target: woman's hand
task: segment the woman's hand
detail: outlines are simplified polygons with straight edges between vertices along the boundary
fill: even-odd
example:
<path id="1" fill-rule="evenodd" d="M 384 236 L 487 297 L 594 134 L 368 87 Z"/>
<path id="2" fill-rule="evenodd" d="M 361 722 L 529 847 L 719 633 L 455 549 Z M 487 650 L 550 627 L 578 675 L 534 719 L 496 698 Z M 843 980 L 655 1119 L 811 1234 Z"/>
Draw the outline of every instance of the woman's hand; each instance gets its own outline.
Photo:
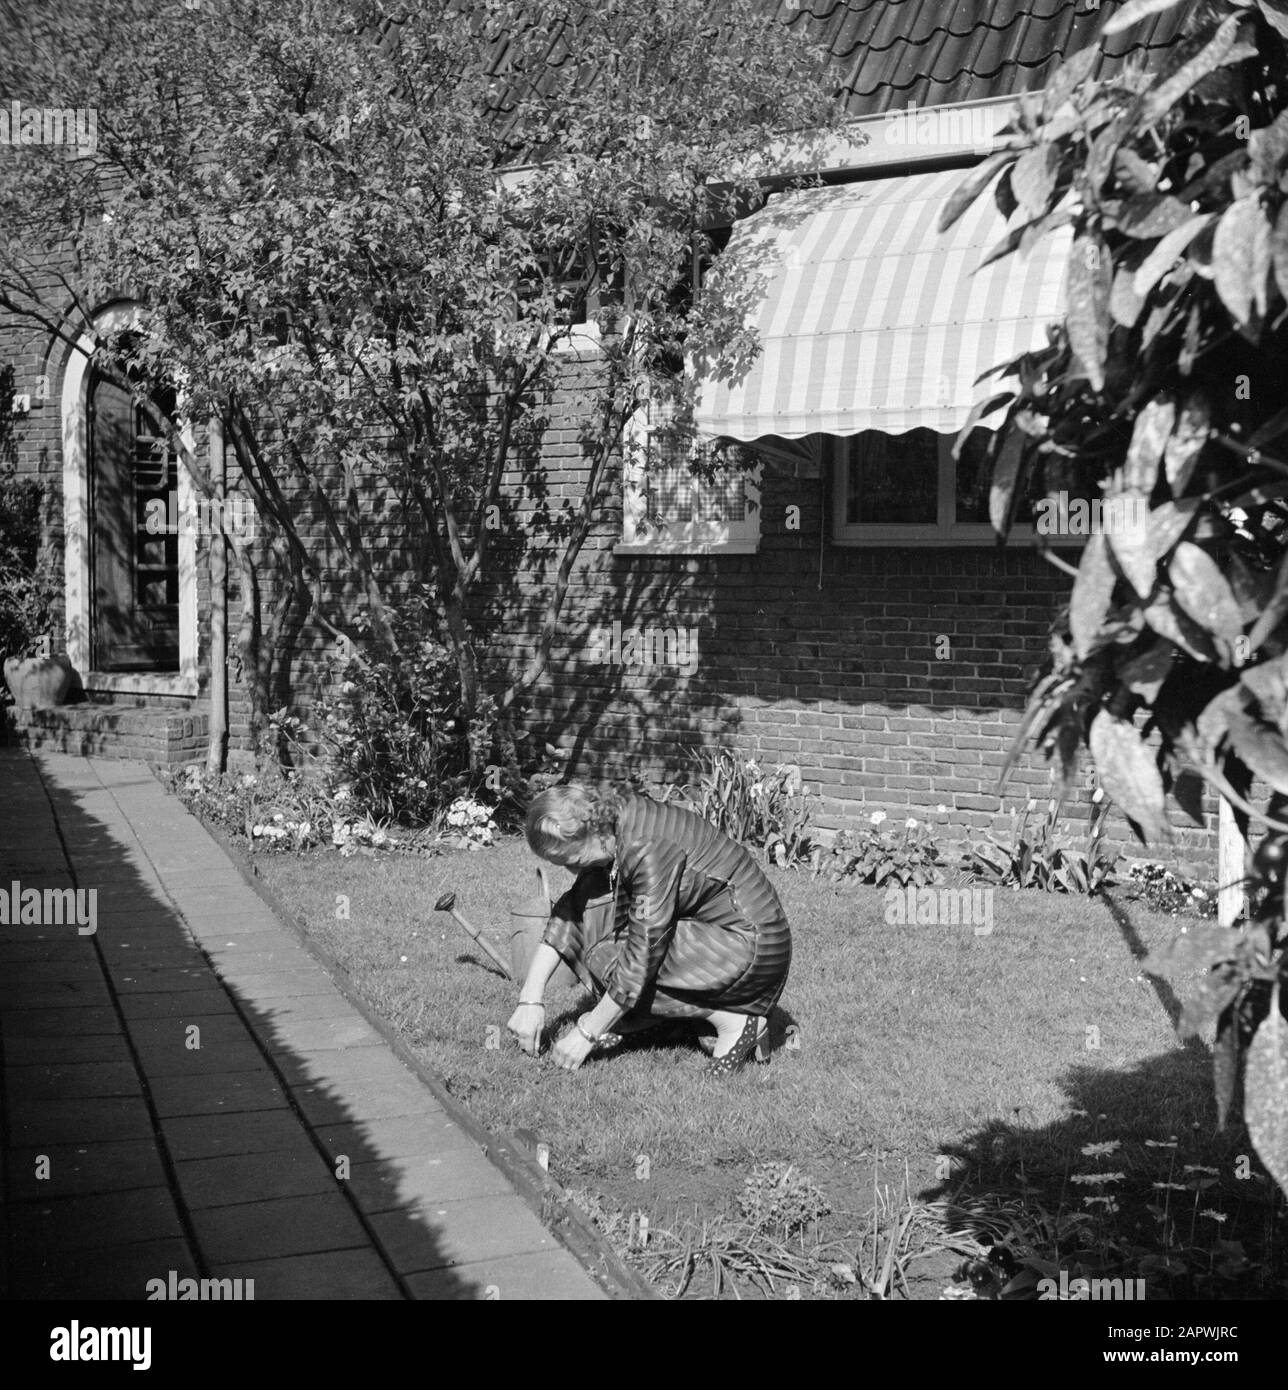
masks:
<path id="1" fill-rule="evenodd" d="M 556 1065 L 563 1069 L 574 1071 L 578 1069 L 594 1049 L 595 1043 L 583 1035 L 574 1024 L 568 1028 L 556 1041 L 552 1049 L 551 1056 Z"/>
<path id="2" fill-rule="evenodd" d="M 531 1055 L 536 1056 L 539 1051 L 542 1031 L 545 1020 L 545 1010 L 543 1005 L 535 1004 L 520 1004 L 513 1013 L 507 1025 L 508 1030 L 516 1039 L 521 1049 Z"/>

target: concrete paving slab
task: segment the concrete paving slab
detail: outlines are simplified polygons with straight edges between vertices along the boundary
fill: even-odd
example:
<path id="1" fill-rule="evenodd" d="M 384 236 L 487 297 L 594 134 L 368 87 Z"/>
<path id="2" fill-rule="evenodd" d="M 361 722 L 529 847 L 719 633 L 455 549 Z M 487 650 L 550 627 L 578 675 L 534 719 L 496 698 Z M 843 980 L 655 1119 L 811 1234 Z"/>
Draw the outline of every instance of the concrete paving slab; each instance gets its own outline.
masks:
<path id="1" fill-rule="evenodd" d="M 147 1298 L 149 1280 L 160 1279 L 167 1282 L 172 1270 L 178 1279 L 198 1277 L 198 1266 L 185 1239 L 170 1239 L 127 1243 L 112 1247 L 111 1258 L 87 1259 L 84 1251 L 21 1249 L 14 1264 L 10 1297 L 28 1300 L 142 1300 Z"/>
<path id="2" fill-rule="evenodd" d="M 290 1152 L 304 1155 L 317 1152 L 293 1111 L 276 1109 L 230 1115 L 225 1113 L 162 1118 L 161 1131 L 175 1162 L 269 1151 Z"/>
<path id="3" fill-rule="evenodd" d="M 195 1076 L 171 1076 L 154 1078 L 151 1087 L 152 1102 L 160 1118 L 286 1108 L 287 1102 L 284 1092 L 267 1068 L 256 1071 L 206 1074 Z"/>
<path id="4" fill-rule="evenodd" d="M 91 1062 L 130 1061 L 131 1054 L 125 1033 L 111 1035 L 97 1034 L 62 1036 L 6 1036 L 4 1043 L 4 1059 L 8 1067 L 75 1062 Z"/>
<path id="5" fill-rule="evenodd" d="M 456 1201 L 426 1202 L 416 1208 L 413 1220 L 404 1212 L 388 1212 L 371 1216 L 371 1225 L 387 1255 L 401 1273 L 410 1274 L 429 1269 L 461 1265 L 526 1253 L 561 1248 L 519 1197 L 511 1195 L 495 1195 Z M 432 1231 L 434 1250 L 429 1249 L 422 1235 Z"/>
<path id="6" fill-rule="evenodd" d="M 163 1186 L 167 1179 L 155 1138 L 73 1145 L 47 1145 L 42 1148 L 20 1148 L 12 1150 L 10 1176 L 12 1201 L 34 1201 L 57 1197 Z M 47 1171 L 48 1177 L 36 1176 Z"/>
<path id="7" fill-rule="evenodd" d="M 101 974 L 97 979 L 75 979 L 62 982 L 39 982 L 28 985 L 21 982 L 0 985 L 0 1013 L 9 1010 L 39 1010 L 43 1009 L 72 1010 L 87 1008 L 102 1008 L 110 1005 L 111 995 Z"/>
<path id="8" fill-rule="evenodd" d="M 363 1212 L 374 1213 L 412 1208 L 422 1203 L 499 1195 L 511 1191 L 509 1180 L 475 1148 L 462 1147 L 445 1153 L 358 1164 L 352 1167 L 349 1186 Z"/>
<path id="9" fill-rule="evenodd" d="M 214 1266 L 343 1249 L 370 1249 L 370 1238 L 345 1198 L 337 1193 L 259 1201 L 249 1207 L 217 1207 L 191 1213 L 198 1243 Z"/>
<path id="10" fill-rule="evenodd" d="M 337 1179 L 314 1149 L 304 1152 L 297 1150 L 268 1150 L 258 1153 L 180 1161 L 175 1167 L 182 1196 L 191 1210 L 228 1206 L 337 1190 Z"/>
<path id="11" fill-rule="evenodd" d="M 234 1006 L 226 991 L 215 984 L 208 988 L 165 993 L 135 992 L 122 996 L 119 1001 L 121 1012 L 128 1024 L 134 1020 L 191 1017 L 219 1013 L 234 1014 Z"/>
<path id="12" fill-rule="evenodd" d="M 191 1076 L 215 1072 L 229 1073 L 261 1070 L 264 1065 L 263 1053 L 248 1036 L 243 1040 L 218 1043 L 203 1040 L 203 1045 L 195 1049 L 188 1046 L 185 1040 L 178 1038 L 138 1049 L 144 1074 L 152 1078 Z"/>
<path id="13" fill-rule="evenodd" d="M 11 1106 L 16 1100 L 51 1101 L 99 1097 L 130 1096 L 138 1093 L 138 1081 L 136 1069 L 128 1058 L 112 1060 L 88 1060 L 77 1062 L 12 1065 L 6 1079 L 7 1097 Z"/>
<path id="14" fill-rule="evenodd" d="M 217 1266 L 211 1270 L 212 1277 L 237 1277 L 253 1281 L 255 1299 L 396 1301 L 405 1299 L 405 1295 L 394 1277 L 376 1253 L 369 1249 L 354 1249 Z"/>
<path id="15" fill-rule="evenodd" d="M 10 1141 L 20 1147 L 85 1143 L 101 1141 L 147 1138 L 153 1134 L 152 1119 L 141 1097 L 87 1098 L 54 1101 L 25 1099 L 17 1095 L 9 1105 L 8 1121 Z"/>
<path id="16" fill-rule="evenodd" d="M 433 1114 L 377 1119 L 360 1122 L 349 1121 L 320 1126 L 314 1132 L 331 1156 L 348 1155 L 356 1165 L 364 1155 L 378 1154 L 387 1159 L 395 1159 L 442 1154 L 461 1149 L 479 1150 L 477 1142 L 444 1111 Z"/>
<path id="17" fill-rule="evenodd" d="M 116 1010 L 105 1006 L 94 1007 L 22 1008 L 0 1009 L 0 1031 L 6 1039 L 19 1036 L 61 1037 L 65 1036 L 120 1033 L 122 1029 Z"/>
<path id="18" fill-rule="evenodd" d="M 459 1300 L 513 1300 L 606 1301 L 608 1296 L 586 1278 L 584 1269 L 567 1251 L 561 1249 L 523 1254 L 408 1275 L 406 1281 L 418 1299 L 434 1301 Z"/>
<path id="19" fill-rule="evenodd" d="M 350 1050 L 368 1047 L 386 1048 L 385 1040 L 361 1018 L 343 1016 L 318 1019 L 302 1019 L 292 1016 L 274 1020 L 270 1052 L 299 1055 L 321 1050 L 339 1049 Z"/>
<path id="20" fill-rule="evenodd" d="M 313 995 L 328 995 L 335 990 L 334 982 L 317 966 L 308 969 L 244 975 L 231 968 L 222 971 L 225 982 L 239 998 L 254 1004 L 261 1004 L 284 998 Z"/>
<path id="21" fill-rule="evenodd" d="M 15 1202 L 10 1209 L 10 1229 L 17 1245 L 87 1251 L 161 1239 L 182 1239 L 183 1233 L 169 1188 L 161 1185 L 125 1191 L 62 1197 L 40 1202 Z"/>

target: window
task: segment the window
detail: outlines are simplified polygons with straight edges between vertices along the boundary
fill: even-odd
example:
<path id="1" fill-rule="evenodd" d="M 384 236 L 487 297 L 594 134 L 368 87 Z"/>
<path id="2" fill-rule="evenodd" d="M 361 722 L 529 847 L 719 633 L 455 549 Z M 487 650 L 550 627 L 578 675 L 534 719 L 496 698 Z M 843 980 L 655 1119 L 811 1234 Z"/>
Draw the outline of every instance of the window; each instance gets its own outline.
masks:
<path id="1" fill-rule="evenodd" d="M 629 420 L 623 439 L 623 536 L 617 553 L 754 553 L 759 547 L 761 460 L 751 448 L 738 444 L 717 445 L 699 437 L 673 404 L 654 400 Z M 692 253 L 671 294 L 670 310 L 683 312 L 694 303 L 713 260 L 728 244 L 732 227 L 718 225 L 694 240 Z M 686 369 L 679 351 L 658 361 L 662 372 L 674 377 Z"/>
<path id="2" fill-rule="evenodd" d="M 920 428 L 896 435 L 870 430 L 852 437 L 823 436 L 823 456 L 833 475 L 834 540 L 843 544 L 995 545 L 997 538 L 988 518 L 991 466 L 988 455 L 993 432 L 978 427 L 970 432 L 957 459 L 951 454 L 957 435 Z M 1052 534 L 1036 524 L 1043 513 L 1039 479 L 1029 470 L 1027 491 L 1016 507 L 1011 537 L 1025 541 L 1045 533 L 1058 545 L 1080 544 L 1086 538 L 1075 533 Z"/>
<path id="3" fill-rule="evenodd" d="M 698 441 L 691 430 L 676 422 L 673 407 L 651 403 L 630 420 L 624 437 L 623 536 L 617 553 L 748 553 L 758 549 L 761 463 L 752 450 L 739 446 L 717 449 Z"/>

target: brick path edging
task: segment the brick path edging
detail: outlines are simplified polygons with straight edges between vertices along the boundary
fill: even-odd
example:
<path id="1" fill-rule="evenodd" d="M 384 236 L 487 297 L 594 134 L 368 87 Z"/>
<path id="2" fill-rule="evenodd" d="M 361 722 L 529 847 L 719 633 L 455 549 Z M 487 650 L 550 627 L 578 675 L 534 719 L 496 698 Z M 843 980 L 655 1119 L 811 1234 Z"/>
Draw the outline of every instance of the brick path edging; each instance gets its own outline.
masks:
<path id="1" fill-rule="evenodd" d="M 535 1158 L 516 1137 L 487 1130 L 421 1061 L 396 1031 L 366 1003 L 346 969 L 319 943 L 313 939 L 259 875 L 251 857 L 222 828 L 187 808 L 224 852 L 245 882 L 331 977 L 340 993 L 435 1097 L 450 1117 L 479 1144 L 485 1155 L 504 1174 L 533 1213 L 611 1297 L 622 1300 L 664 1301 L 664 1296 L 620 1258 L 590 1220 L 571 1200 L 565 1188 L 536 1162 Z"/>

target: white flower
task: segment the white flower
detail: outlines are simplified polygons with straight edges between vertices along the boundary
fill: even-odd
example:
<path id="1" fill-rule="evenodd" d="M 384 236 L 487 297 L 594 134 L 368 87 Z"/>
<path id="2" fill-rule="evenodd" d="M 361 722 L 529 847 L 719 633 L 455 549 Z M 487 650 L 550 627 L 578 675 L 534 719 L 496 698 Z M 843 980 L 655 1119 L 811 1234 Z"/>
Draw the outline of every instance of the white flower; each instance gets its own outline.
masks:
<path id="1" fill-rule="evenodd" d="M 423 789 L 427 789 L 427 782 L 422 779 L 417 781 L 418 788 Z"/>
<path id="2" fill-rule="evenodd" d="M 880 826 L 887 818 L 886 813 L 878 811 L 871 814 L 869 818 L 869 823 L 873 826 Z"/>
<path id="3" fill-rule="evenodd" d="M 1104 792 L 1102 788 L 1097 787 L 1094 792 L 1091 799 L 1094 804 L 1098 804 L 1104 799 Z"/>
<path id="4" fill-rule="evenodd" d="M 308 836 L 311 832 L 312 828 L 310 822 L 304 821 L 297 826 L 298 833 L 302 836 Z"/>
<path id="5" fill-rule="evenodd" d="M 916 828 L 918 825 L 918 821 L 914 818 L 909 817 L 905 822 L 905 828 L 908 829 Z"/>
<path id="6" fill-rule="evenodd" d="M 257 824 L 252 827 L 252 836 L 257 837 L 262 835 L 264 831 L 264 828 L 262 824 Z"/>
<path id="7" fill-rule="evenodd" d="M 1204 1209 L 1199 1212 L 1200 1216 L 1209 1218 L 1219 1223 L 1224 1223 L 1227 1219 L 1227 1215 L 1216 1211 L 1212 1209 Z"/>
<path id="8" fill-rule="evenodd" d="M 1093 1157 L 1107 1156 L 1114 1153 L 1121 1145 L 1121 1141 L 1114 1140 L 1097 1143 L 1093 1143 L 1083 1146 L 1080 1151 L 1084 1156 Z"/>
<path id="9" fill-rule="evenodd" d="M 284 814 L 279 812 L 274 814 L 273 818 L 274 822 L 281 823 L 284 819 Z"/>
<path id="10" fill-rule="evenodd" d="M 383 829 L 377 829 L 372 836 L 372 843 L 377 846 L 383 846 L 387 841 L 388 837 Z"/>

